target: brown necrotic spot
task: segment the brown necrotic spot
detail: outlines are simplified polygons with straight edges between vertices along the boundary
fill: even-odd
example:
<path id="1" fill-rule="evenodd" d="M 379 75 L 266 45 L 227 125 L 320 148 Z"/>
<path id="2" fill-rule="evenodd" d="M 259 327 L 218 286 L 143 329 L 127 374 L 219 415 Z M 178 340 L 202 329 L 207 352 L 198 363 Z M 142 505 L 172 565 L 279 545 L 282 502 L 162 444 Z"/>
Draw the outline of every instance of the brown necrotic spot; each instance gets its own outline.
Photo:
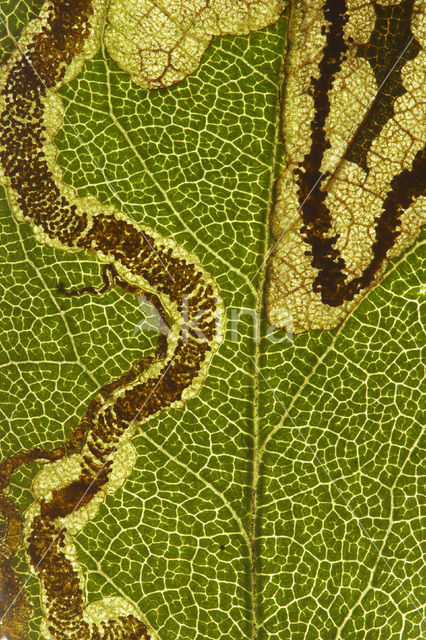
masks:
<path id="1" fill-rule="evenodd" d="M 354 162 L 368 172 L 367 155 L 373 141 L 377 137 L 388 120 L 393 117 L 395 100 L 406 92 L 401 80 L 401 71 L 406 62 L 415 58 L 420 51 L 420 47 L 411 30 L 412 17 L 415 0 L 404 0 L 398 4 L 392 5 L 382 5 L 374 2 L 376 14 L 375 26 L 368 43 L 358 47 L 357 56 L 364 58 L 368 61 L 374 73 L 377 82 L 378 90 L 375 99 L 369 107 L 346 152 L 345 158 L 349 161 Z"/>

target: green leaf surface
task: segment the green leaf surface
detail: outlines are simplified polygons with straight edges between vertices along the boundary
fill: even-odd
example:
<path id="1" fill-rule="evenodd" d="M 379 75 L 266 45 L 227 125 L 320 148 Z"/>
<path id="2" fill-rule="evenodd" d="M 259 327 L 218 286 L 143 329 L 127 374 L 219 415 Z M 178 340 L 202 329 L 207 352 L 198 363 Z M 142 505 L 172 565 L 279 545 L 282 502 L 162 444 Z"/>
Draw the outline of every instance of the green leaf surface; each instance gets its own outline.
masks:
<path id="1" fill-rule="evenodd" d="M 138 604 L 160 640 L 403 640 L 425 638 L 421 508 L 424 489 L 422 442 L 424 375 L 425 236 L 390 267 L 384 279 L 338 330 L 291 336 L 269 332 L 262 310 L 265 258 L 269 246 L 268 221 L 274 181 L 282 165 L 279 108 L 286 21 L 284 16 L 276 25 L 246 37 L 226 36 L 213 40 L 197 72 L 171 89 L 147 92 L 135 86 L 104 51 L 86 64 L 81 75 L 60 91 L 67 115 L 56 140 L 65 181 L 83 195 L 92 194 L 194 252 L 218 283 L 228 311 L 227 334 L 198 398 L 143 425 L 133 439 L 138 461 L 123 488 L 107 497 L 98 514 L 76 537 L 78 557 L 87 578 L 87 599 L 92 602 L 106 595 L 124 595 Z M 69 287 L 100 283 L 100 266 L 91 256 L 67 254 L 37 245 L 29 227 L 15 223 L 2 191 L 0 206 L 2 275 L 1 282 L 1 457 L 35 445 L 52 448 L 67 439 L 101 384 L 115 378 L 155 345 L 155 332 L 134 331 L 144 316 L 135 298 L 114 288 L 100 297 L 63 298 L 56 290 L 59 280 Z M 31 484 L 38 463 L 14 473 L 11 495 L 23 511 L 32 503 Z M 29 16 L 29 3 L 2 3 L 1 9 L 9 16 L 7 26 L 16 37 Z M 41 615 L 36 578 L 29 577 L 26 587 L 34 597 L 35 613 L 29 638 L 39 640 Z M 25 581 L 29 573 L 23 552 L 14 563 Z M 5 57 L 11 46 L 3 26 L 0 42 Z M 255 314 L 261 315 L 260 340 L 256 340 Z"/>

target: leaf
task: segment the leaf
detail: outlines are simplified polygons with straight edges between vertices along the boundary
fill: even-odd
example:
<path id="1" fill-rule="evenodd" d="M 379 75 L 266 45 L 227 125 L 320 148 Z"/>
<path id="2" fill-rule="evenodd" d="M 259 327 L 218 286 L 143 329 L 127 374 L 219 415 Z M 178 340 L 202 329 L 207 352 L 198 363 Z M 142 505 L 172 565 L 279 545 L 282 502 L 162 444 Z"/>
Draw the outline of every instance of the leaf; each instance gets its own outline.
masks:
<path id="1" fill-rule="evenodd" d="M 198 67 L 201 57 L 211 40 L 212 36 L 231 34 L 240 35 L 256 31 L 276 21 L 279 17 L 285 5 L 284 0 L 270 0 L 267 4 L 260 0 L 248 3 L 244 0 L 212 0 L 208 2 L 197 0 L 158 0 L 154 3 L 149 0 L 114 0 L 108 5 L 104 41 L 110 56 L 125 70 L 130 74 L 134 82 L 143 88 L 157 88 L 166 87 L 183 79 Z"/>
<path id="2" fill-rule="evenodd" d="M 194 75 L 168 90 L 144 92 L 103 51 L 86 64 L 82 74 L 61 90 L 67 118 L 56 139 L 66 183 L 128 213 L 194 252 L 217 281 L 228 312 L 228 332 L 199 395 L 184 406 L 147 422 L 132 440 L 138 454 L 134 469 L 123 488 L 108 496 L 96 516 L 76 537 L 78 557 L 87 578 L 87 597 L 92 602 L 104 596 L 123 595 L 137 603 L 160 640 L 291 639 L 412 639 L 424 636 L 421 544 L 423 387 L 425 235 L 400 258 L 393 261 L 380 285 L 359 305 L 343 326 L 330 332 L 315 331 L 294 337 L 268 327 L 263 311 L 264 260 L 269 246 L 268 215 L 274 195 L 273 184 L 282 167 L 278 95 L 281 86 L 286 24 L 285 16 L 275 25 L 248 36 L 215 38 Z M 3 195 L 1 205 L 3 278 L 2 283 L 2 458 L 19 449 L 39 445 L 51 448 L 65 441 L 101 384 L 118 376 L 155 345 L 154 331 L 134 331 L 143 318 L 137 299 L 114 288 L 100 297 L 63 298 L 56 293 L 59 280 L 69 287 L 101 283 L 99 264 L 89 255 L 69 254 L 36 244 L 30 228 L 13 220 Z M 23 511 L 34 501 L 29 488 L 39 463 L 17 470 L 9 493 Z M 40 639 L 40 610 L 37 581 L 31 576 L 26 586 L 36 607 L 29 638 Z M 16 569 L 25 581 L 29 569 L 22 552 L 16 559 Z M 16 30 L 23 22 L 23 4 L 16 5 Z M 257 313 L 261 315 L 261 341 L 254 340 Z"/>
<path id="3" fill-rule="evenodd" d="M 271 323 L 284 328 L 290 315 L 295 333 L 315 329 L 331 329 L 339 325 L 383 275 L 389 258 L 398 256 L 415 242 L 426 219 L 426 133 L 425 84 L 426 8 L 423 2 L 408 0 L 384 3 L 320 2 L 313 6 L 310 1 L 300 0 L 292 5 L 289 27 L 289 49 L 285 64 L 287 80 L 283 106 L 283 130 L 287 166 L 277 183 L 275 201 L 271 217 L 274 246 L 269 259 L 270 264 L 266 295 L 266 309 Z"/>

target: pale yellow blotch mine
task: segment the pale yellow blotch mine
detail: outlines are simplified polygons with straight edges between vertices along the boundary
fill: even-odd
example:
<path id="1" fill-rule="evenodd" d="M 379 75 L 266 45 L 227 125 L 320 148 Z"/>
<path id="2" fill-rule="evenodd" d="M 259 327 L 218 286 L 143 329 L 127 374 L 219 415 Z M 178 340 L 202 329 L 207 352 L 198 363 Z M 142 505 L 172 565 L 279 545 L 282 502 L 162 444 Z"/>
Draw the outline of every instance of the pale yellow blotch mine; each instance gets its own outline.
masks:
<path id="1" fill-rule="evenodd" d="M 330 93 L 331 103 L 330 112 L 327 118 L 326 127 L 329 134 L 330 148 L 325 150 L 322 167 L 322 171 L 334 172 L 341 161 L 342 156 L 347 148 L 352 134 L 359 123 L 360 113 L 365 113 L 377 93 L 377 83 L 370 65 L 365 59 L 361 58 L 350 57 L 342 63 L 340 72 L 336 78 Z"/>
<path id="2" fill-rule="evenodd" d="M 378 89 L 376 80 L 368 61 L 356 56 L 356 45 L 368 41 L 374 27 L 375 15 L 372 1 L 349 0 L 349 20 L 345 27 L 345 37 L 354 37 L 355 43 L 348 43 L 348 51 L 329 93 L 330 109 L 325 128 L 326 136 L 332 147 L 324 152 L 321 172 L 330 172 L 321 188 L 327 193 L 325 202 L 331 214 L 333 224 L 328 236 L 340 235 L 335 245 L 345 262 L 348 280 L 361 275 L 372 259 L 372 245 L 375 239 L 375 219 L 382 211 L 383 201 L 389 191 L 392 179 L 405 168 L 410 169 L 415 155 L 426 143 L 426 54 L 424 50 L 426 37 L 426 0 L 417 0 L 413 10 L 412 30 L 423 51 L 403 66 L 401 77 L 406 92 L 394 102 L 394 118 L 388 121 L 372 144 L 366 158 L 368 173 L 361 167 L 343 158 L 352 136 L 363 119 Z M 385 262 L 370 286 L 359 293 L 354 300 L 337 307 L 330 307 L 322 302 L 320 293 L 313 293 L 312 286 L 318 272 L 311 267 L 311 257 L 304 254 L 310 247 L 304 242 L 300 231 L 302 223 L 295 170 L 310 148 L 314 104 L 309 92 L 311 76 L 318 77 L 318 64 L 321 59 L 325 38 L 320 32 L 323 23 L 322 0 L 296 0 L 292 5 L 289 28 L 290 42 L 287 64 L 288 79 L 283 104 L 283 131 L 287 166 L 278 181 L 275 205 L 271 221 L 271 229 L 274 237 L 269 265 L 266 299 L 267 313 L 270 323 L 284 329 L 292 317 L 294 333 L 300 333 L 314 329 L 332 329 L 340 324 L 375 284 L 380 281 L 386 268 Z M 396 257 L 416 240 L 421 225 L 426 222 L 426 199 L 420 196 L 402 215 L 399 237 L 387 257 Z M 398 0 L 379 4 L 399 4 Z"/>
<path id="3" fill-rule="evenodd" d="M 57 461 L 47 464 L 38 471 L 32 482 L 32 492 L 34 496 L 39 502 L 42 500 L 50 501 L 53 495 L 52 492 L 55 489 L 60 489 L 65 487 L 79 478 L 81 471 L 81 455 L 75 454 Z"/>
<path id="4" fill-rule="evenodd" d="M 111 0 L 108 10 L 104 40 L 109 53 L 121 68 L 131 75 L 134 82 L 145 89 L 167 87 L 183 79 L 196 69 L 204 52 L 213 37 L 227 34 L 242 35 L 258 30 L 277 21 L 286 3 L 285 0 L 206 0 Z"/>
<path id="5" fill-rule="evenodd" d="M 66 517 L 59 519 L 70 535 L 75 535 L 84 527 L 87 522 L 95 517 L 107 494 L 113 494 L 122 486 L 133 468 L 136 461 L 136 452 L 130 441 L 121 443 L 114 453 L 111 471 L 107 483 L 92 499 L 89 504 L 82 507 L 76 506 L 75 511 Z M 79 479 L 83 463 L 83 454 L 87 454 L 84 448 L 82 453 L 72 455 L 46 465 L 37 473 L 32 483 L 32 492 L 37 501 L 48 501 L 52 499 L 54 489 L 58 490 L 67 486 Z"/>
<path id="6" fill-rule="evenodd" d="M 323 23 L 322 3 L 318 0 L 313 0 L 307 5 L 294 1 L 290 6 L 290 23 L 291 27 L 288 31 L 289 50 L 286 59 L 286 80 L 283 104 L 283 126 L 285 133 L 284 140 L 287 163 L 301 162 L 306 152 L 306 142 L 309 138 L 310 132 L 310 123 L 314 116 L 314 106 L 312 97 L 307 93 L 311 82 L 311 77 L 317 78 L 319 74 L 317 62 L 320 58 L 326 39 L 321 30 Z"/>

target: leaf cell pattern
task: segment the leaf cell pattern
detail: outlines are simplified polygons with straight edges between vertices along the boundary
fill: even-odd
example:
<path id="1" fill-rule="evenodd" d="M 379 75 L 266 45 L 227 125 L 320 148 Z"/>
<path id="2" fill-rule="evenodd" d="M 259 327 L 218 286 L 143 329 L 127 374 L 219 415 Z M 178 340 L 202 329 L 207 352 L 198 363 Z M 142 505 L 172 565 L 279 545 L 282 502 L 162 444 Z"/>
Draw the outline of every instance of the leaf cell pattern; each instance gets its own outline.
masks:
<path id="1" fill-rule="evenodd" d="M 426 166 L 425 60 L 426 6 L 423 0 L 386 1 L 361 3 L 357 0 L 292 2 L 289 31 L 291 38 L 286 66 L 288 79 L 283 109 L 287 166 L 279 180 L 272 222 L 275 244 L 271 254 L 266 307 L 270 321 L 284 327 L 288 316 L 292 317 L 295 332 L 334 328 L 381 278 L 389 258 L 397 255 L 413 243 L 426 219 Z"/>
<path id="2" fill-rule="evenodd" d="M 392 260 L 389 272 L 342 326 L 331 332 L 312 331 L 289 340 L 281 331 L 270 332 L 263 317 L 258 344 L 253 339 L 253 316 L 261 314 L 264 259 L 270 247 L 267 229 L 274 179 L 281 170 L 280 111 L 286 31 L 286 20 L 248 37 L 225 37 L 212 42 L 197 73 L 168 91 L 146 93 L 129 84 L 128 76 L 103 52 L 86 63 L 81 73 L 60 91 L 65 110 L 64 124 L 55 137 L 64 182 L 73 186 L 81 197 L 88 194 L 121 210 L 196 254 L 217 282 L 232 320 L 232 309 L 242 312 L 236 329 L 229 328 L 199 395 L 184 406 L 147 423 L 131 440 L 138 457 L 124 487 L 106 497 L 97 514 L 74 538 L 77 556 L 87 578 L 86 589 L 90 602 L 120 594 L 138 604 L 155 636 L 163 640 L 182 639 L 286 638 L 415 639 L 423 636 L 424 579 L 421 554 L 422 476 L 421 404 L 424 391 L 424 234 L 404 256 Z M 141 330 L 131 338 L 142 316 L 134 296 L 114 286 L 101 297 L 62 298 L 54 294 L 59 280 L 69 287 L 100 284 L 99 265 L 89 254 L 70 254 L 37 244 L 28 225 L 17 225 L 4 198 L 0 204 L 3 245 L 2 346 L 2 457 L 35 446 L 52 449 L 67 440 L 98 389 L 155 348 L 156 336 Z M 25 556 L 19 551 L 13 564 L 32 599 L 34 610 L 28 637 L 39 640 L 41 617 L 38 581 L 30 576 Z M 11 500 L 25 510 L 34 502 L 31 486 L 38 463 L 16 470 L 9 488 Z"/>

